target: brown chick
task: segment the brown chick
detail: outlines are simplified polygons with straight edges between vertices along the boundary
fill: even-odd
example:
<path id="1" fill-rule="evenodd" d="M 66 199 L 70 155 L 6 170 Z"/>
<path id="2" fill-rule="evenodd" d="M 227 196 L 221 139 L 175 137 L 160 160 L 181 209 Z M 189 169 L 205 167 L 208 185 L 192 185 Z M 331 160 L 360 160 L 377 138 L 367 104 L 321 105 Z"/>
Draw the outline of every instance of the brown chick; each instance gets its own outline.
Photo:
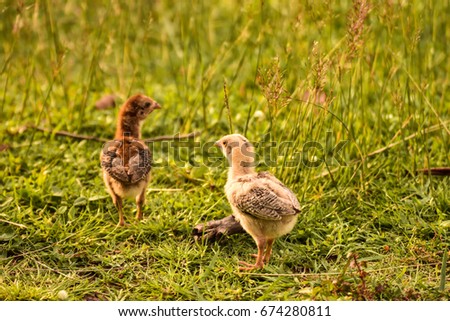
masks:
<path id="1" fill-rule="evenodd" d="M 140 94 L 138 94 L 129 98 L 119 110 L 115 139 L 106 143 L 101 153 L 101 163 L 103 174 L 103 178 L 106 186 L 119 213 L 119 226 L 125 225 L 122 207 L 122 198 L 135 198 L 137 206 L 137 212 L 136 219 L 141 220 L 143 216 L 142 209 L 145 199 L 145 192 L 149 179 L 152 157 L 151 152 L 141 139 L 141 124 L 152 111 L 161 108 L 159 104 L 150 98 Z"/>
<path id="2" fill-rule="evenodd" d="M 227 198 L 233 210 L 233 214 L 243 227 L 253 238 L 257 245 L 258 251 L 255 264 L 239 262 L 246 267 L 240 267 L 240 270 L 247 270 L 260 269 L 269 261 L 272 251 L 272 247 L 275 239 L 290 232 L 293 228 L 297 220 L 297 215 L 300 211 L 300 204 L 295 194 L 274 176 L 267 172 L 256 173 L 254 166 L 254 146 L 242 135 L 234 134 L 222 137 L 216 144 L 227 158 L 230 165 L 225 191 Z"/>

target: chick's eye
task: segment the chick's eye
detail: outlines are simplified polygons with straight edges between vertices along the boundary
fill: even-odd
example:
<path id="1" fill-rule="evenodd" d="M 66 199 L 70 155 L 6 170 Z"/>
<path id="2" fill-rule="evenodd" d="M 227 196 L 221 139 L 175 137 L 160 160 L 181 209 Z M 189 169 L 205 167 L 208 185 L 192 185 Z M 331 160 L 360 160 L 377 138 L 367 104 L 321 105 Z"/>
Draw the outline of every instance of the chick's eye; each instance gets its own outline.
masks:
<path id="1" fill-rule="evenodd" d="M 151 105 L 150 102 L 147 102 L 143 105 L 147 108 Z"/>
<path id="2" fill-rule="evenodd" d="M 227 146 L 227 142 L 225 140 L 223 143 L 224 146 Z"/>

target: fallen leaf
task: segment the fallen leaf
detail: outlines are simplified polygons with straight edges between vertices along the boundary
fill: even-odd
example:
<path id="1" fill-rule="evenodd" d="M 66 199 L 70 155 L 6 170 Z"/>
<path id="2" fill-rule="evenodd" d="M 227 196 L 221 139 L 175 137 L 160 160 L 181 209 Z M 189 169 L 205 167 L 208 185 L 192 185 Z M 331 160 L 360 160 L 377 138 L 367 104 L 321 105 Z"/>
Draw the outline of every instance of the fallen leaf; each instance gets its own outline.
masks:
<path id="1" fill-rule="evenodd" d="M 11 147 L 7 144 L 0 144 L 0 152 L 2 152 L 7 150 Z"/>
<path id="2" fill-rule="evenodd" d="M 110 95 L 106 95 L 101 98 L 95 103 L 95 107 L 100 110 L 106 109 L 113 108 L 116 106 L 116 96 L 111 94 Z"/>

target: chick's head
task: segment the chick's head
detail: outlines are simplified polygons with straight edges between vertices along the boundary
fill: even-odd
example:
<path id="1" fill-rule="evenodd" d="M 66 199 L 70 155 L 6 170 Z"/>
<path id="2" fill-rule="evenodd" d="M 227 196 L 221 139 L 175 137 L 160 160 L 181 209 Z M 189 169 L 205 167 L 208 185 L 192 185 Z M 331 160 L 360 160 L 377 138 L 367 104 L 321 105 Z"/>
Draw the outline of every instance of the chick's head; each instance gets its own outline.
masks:
<path id="1" fill-rule="evenodd" d="M 140 120 L 144 120 L 150 113 L 156 109 L 160 109 L 161 107 L 157 102 L 150 98 L 142 94 L 138 94 L 133 96 L 127 101 L 126 106 L 126 110 L 127 116 L 134 117 L 138 118 Z"/>
<path id="2" fill-rule="evenodd" d="M 219 148 L 230 163 L 230 165 L 237 165 L 245 167 L 254 167 L 255 155 L 254 147 L 247 138 L 239 134 L 231 134 L 223 137 L 214 144 Z"/>

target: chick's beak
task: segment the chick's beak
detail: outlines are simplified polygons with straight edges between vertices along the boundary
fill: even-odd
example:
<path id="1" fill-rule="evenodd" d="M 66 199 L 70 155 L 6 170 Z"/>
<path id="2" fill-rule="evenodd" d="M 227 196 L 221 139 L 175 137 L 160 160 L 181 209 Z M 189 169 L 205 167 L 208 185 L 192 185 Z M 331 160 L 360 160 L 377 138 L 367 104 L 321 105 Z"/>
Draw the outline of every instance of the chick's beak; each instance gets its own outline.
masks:
<path id="1" fill-rule="evenodd" d="M 214 146 L 218 147 L 220 150 L 221 146 L 221 145 L 219 141 L 216 141 L 214 144 Z"/>
<path id="2" fill-rule="evenodd" d="M 154 102 L 153 105 L 153 109 L 161 109 L 161 106 L 156 102 Z"/>

